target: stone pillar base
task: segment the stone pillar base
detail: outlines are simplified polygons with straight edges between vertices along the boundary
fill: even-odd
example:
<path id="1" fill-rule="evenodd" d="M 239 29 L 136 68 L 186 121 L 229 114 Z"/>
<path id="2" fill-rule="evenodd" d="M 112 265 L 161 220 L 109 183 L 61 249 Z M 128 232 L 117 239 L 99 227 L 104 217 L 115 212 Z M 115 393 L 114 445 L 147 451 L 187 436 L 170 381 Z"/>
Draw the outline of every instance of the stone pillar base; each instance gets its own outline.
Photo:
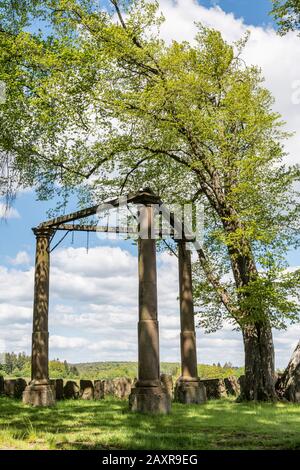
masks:
<path id="1" fill-rule="evenodd" d="M 23 394 L 23 403 L 38 407 L 46 407 L 55 405 L 55 399 L 52 388 L 50 384 L 35 384 L 34 382 L 27 386 Z"/>
<path id="2" fill-rule="evenodd" d="M 167 393 L 163 391 L 162 386 L 150 387 L 136 386 L 138 387 L 133 388 L 129 397 L 129 407 L 130 411 L 143 413 L 148 414 L 166 414 L 170 413 L 171 409 L 171 400 Z"/>
<path id="3" fill-rule="evenodd" d="M 205 386 L 200 382 L 200 379 L 192 379 L 190 380 L 178 379 L 175 389 L 175 401 L 185 404 L 201 404 L 206 402 L 207 398 Z"/>

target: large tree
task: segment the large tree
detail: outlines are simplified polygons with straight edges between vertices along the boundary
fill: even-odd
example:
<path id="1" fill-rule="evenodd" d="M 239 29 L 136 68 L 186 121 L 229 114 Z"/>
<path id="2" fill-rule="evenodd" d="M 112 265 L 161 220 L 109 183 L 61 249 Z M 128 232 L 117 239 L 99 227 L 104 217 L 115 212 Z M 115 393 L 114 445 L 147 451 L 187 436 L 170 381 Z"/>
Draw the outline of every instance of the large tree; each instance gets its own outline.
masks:
<path id="1" fill-rule="evenodd" d="M 32 38 L 23 31 L 30 25 L 30 18 L 38 13 L 41 2 L 37 0 L 23 0 L 22 2 L 12 0 L 8 1 L 0 1 L 0 119 L 0 197 L 5 199 L 8 208 L 17 190 L 20 186 L 32 183 L 34 179 L 26 180 L 26 176 L 31 174 L 27 166 L 26 175 L 22 171 L 23 164 L 21 154 L 14 148 L 18 142 L 22 141 L 22 133 L 33 131 L 34 127 L 27 104 L 27 99 L 32 87 L 33 75 L 31 71 L 26 69 L 26 65 L 30 56 L 35 53 L 38 42 L 37 38 Z"/>
<path id="2" fill-rule="evenodd" d="M 97 200 L 112 192 L 119 193 L 148 184 L 168 202 L 202 202 L 206 209 L 205 246 L 198 249 L 198 288 L 203 323 L 215 329 L 224 317 L 242 330 L 245 350 L 245 399 L 275 399 L 272 327 L 282 328 L 286 322 L 298 320 L 298 306 L 296 299 L 299 274 L 285 272 L 284 256 L 289 246 L 298 242 L 298 210 L 294 185 L 298 177 L 297 168 L 286 168 L 282 163 L 284 134 L 280 117 L 272 111 L 273 98 L 263 86 L 260 71 L 254 67 L 247 67 L 241 57 L 244 40 L 234 45 L 226 44 L 219 32 L 199 26 L 194 44 L 173 42 L 168 45 L 161 40 L 158 31 L 162 18 L 158 15 L 157 4 L 137 0 L 121 7 L 115 0 L 111 0 L 111 12 L 99 9 L 98 2 L 83 0 L 50 0 L 43 3 L 42 13 L 35 10 L 44 26 L 50 24 L 49 34 L 26 33 L 22 30 L 2 35 L 9 44 L 7 54 L 1 49 L 1 62 L 5 67 L 10 99 L 5 108 L 12 116 L 13 128 L 6 133 L 1 145 L 8 151 L 13 151 L 18 165 L 28 180 L 38 184 L 41 196 L 49 197 L 56 188 L 79 189 L 81 194 Z"/>

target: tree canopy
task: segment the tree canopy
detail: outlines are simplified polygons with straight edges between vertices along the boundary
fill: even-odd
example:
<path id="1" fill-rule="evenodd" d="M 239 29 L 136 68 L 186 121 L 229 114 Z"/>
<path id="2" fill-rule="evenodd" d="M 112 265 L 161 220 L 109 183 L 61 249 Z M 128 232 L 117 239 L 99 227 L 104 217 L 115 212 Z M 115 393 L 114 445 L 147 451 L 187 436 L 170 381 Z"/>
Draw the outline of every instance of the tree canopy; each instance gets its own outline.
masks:
<path id="1" fill-rule="evenodd" d="M 273 4 L 273 8 L 272 13 L 274 17 L 278 22 L 280 29 L 280 33 L 284 34 L 290 31 L 298 30 L 300 27 L 300 0 L 272 0 Z"/>

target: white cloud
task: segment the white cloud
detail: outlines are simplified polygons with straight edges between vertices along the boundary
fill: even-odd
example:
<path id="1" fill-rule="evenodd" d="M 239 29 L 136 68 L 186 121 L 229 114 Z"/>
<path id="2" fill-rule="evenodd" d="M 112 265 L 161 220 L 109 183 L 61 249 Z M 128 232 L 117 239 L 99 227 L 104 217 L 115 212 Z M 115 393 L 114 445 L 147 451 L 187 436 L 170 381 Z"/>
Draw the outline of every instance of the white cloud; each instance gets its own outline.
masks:
<path id="1" fill-rule="evenodd" d="M 90 249 L 88 255 L 85 248 L 69 248 L 65 250 L 59 250 L 53 254 L 52 260 L 51 283 L 51 294 L 58 299 L 63 299 L 76 300 L 80 302 L 98 302 L 102 305 L 122 305 L 127 308 L 130 305 L 135 305 L 137 301 L 137 259 L 128 252 L 117 247 L 113 248 L 107 247 L 98 247 Z M 114 297 L 110 294 L 114 292 Z"/>
<path id="2" fill-rule="evenodd" d="M 15 258 L 11 259 L 10 260 L 10 264 L 15 265 L 13 266 L 24 265 L 29 265 L 31 260 L 29 254 L 25 251 L 21 251 L 19 252 L 18 252 Z"/>
<path id="3" fill-rule="evenodd" d="M 92 250 L 92 256 L 88 256 L 85 248 L 75 248 L 77 249 L 71 248 L 54 252 L 52 263 L 54 267 L 60 270 L 70 267 L 72 267 L 72 273 L 83 275 L 89 277 L 108 278 L 112 275 L 115 276 L 117 272 L 124 276 L 132 274 L 135 268 L 133 261 L 133 257 L 127 252 L 124 251 L 117 247 L 113 248 L 107 247 L 97 247 Z"/>
<path id="4" fill-rule="evenodd" d="M 82 248 L 62 249 L 54 252 L 52 258 L 49 324 L 50 336 L 50 355 L 73 362 L 116 360 L 137 360 L 138 287 L 137 278 L 137 258 L 128 252 L 119 248 L 97 247 L 90 249 L 89 254 Z M 0 267 L 0 340 L 5 342 L 7 349 L 17 351 L 30 351 L 32 320 L 33 283 L 34 271 L 32 267 L 28 272 Z M 179 315 L 177 257 L 158 253 L 158 287 L 161 361 L 180 361 L 180 320 Z M 229 326 L 216 333 L 208 335 L 197 329 L 198 360 L 207 363 L 230 361 L 238 365 L 243 364 L 243 345 L 240 333 L 233 332 Z M 284 367 L 300 336 L 300 325 L 295 325 L 286 331 L 274 333 L 277 356 L 277 366 Z"/>
<path id="5" fill-rule="evenodd" d="M 67 337 L 55 335 L 52 335 L 49 341 L 50 345 L 53 349 L 57 349 L 61 350 L 66 349 L 75 349 L 85 347 L 88 345 L 88 340 L 83 338 L 77 337 Z"/>
<path id="6" fill-rule="evenodd" d="M 14 305 L 7 303 L 0 303 L 0 322 L 26 322 L 31 321 L 32 317 L 32 308 L 18 305 Z"/>
<path id="7" fill-rule="evenodd" d="M 8 219 L 16 219 L 20 218 L 20 215 L 16 208 L 11 207 L 8 207 L 3 203 L 0 202 L 0 220 L 1 218 Z"/>
<path id="8" fill-rule="evenodd" d="M 32 301 L 33 285 L 33 267 L 28 271 L 24 272 L 16 269 L 9 269 L 6 267 L 0 266 L 0 303 L 10 303 L 13 305 L 23 305 L 28 303 Z"/>

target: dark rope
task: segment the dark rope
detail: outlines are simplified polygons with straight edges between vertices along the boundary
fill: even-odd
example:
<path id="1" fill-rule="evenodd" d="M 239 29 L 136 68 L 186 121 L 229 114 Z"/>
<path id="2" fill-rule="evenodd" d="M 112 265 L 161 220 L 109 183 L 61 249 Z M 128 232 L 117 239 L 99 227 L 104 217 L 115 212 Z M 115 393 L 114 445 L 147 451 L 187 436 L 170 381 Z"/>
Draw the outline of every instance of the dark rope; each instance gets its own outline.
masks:
<path id="1" fill-rule="evenodd" d="M 89 252 L 89 236 L 90 234 L 88 230 L 87 233 L 87 245 L 86 247 L 87 251 L 87 255 Z"/>
<path id="2" fill-rule="evenodd" d="M 162 240 L 169 250 L 178 258 L 178 255 L 168 243 L 163 239 Z"/>
<path id="3" fill-rule="evenodd" d="M 67 231 L 61 239 L 50 251 L 51 254 L 59 245 L 60 245 L 70 232 L 71 231 Z"/>

